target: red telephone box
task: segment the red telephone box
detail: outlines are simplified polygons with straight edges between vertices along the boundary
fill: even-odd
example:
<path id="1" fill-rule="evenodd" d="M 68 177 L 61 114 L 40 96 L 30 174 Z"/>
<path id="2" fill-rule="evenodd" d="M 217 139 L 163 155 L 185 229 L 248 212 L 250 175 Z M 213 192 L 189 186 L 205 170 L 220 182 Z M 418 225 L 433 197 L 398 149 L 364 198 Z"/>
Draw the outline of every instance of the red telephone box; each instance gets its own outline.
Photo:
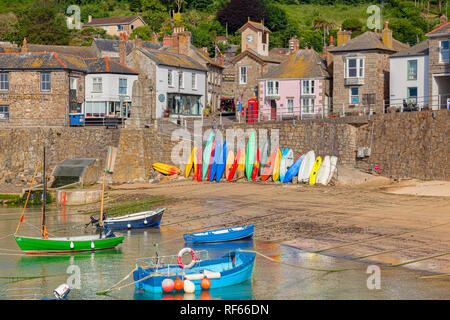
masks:
<path id="1" fill-rule="evenodd" d="M 248 99 L 247 114 L 247 122 L 250 123 L 254 122 L 258 120 L 258 99 L 254 98 L 253 98 L 249 100 Z"/>

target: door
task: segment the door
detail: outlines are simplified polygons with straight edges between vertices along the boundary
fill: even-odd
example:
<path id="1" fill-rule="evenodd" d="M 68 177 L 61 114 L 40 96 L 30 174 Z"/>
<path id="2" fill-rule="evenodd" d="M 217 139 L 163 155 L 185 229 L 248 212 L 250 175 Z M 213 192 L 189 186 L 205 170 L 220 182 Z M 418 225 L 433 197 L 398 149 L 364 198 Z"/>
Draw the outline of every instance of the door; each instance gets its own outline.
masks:
<path id="1" fill-rule="evenodd" d="M 271 100 L 271 120 L 276 120 L 277 113 L 277 109 L 276 100 Z"/>

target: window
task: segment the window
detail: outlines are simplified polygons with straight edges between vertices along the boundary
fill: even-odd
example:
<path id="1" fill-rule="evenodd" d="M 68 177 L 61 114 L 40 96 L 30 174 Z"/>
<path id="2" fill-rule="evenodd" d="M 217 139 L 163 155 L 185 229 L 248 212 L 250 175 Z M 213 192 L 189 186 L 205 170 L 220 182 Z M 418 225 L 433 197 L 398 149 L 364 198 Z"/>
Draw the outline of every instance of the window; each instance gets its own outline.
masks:
<path id="1" fill-rule="evenodd" d="M 314 114 L 314 107 L 315 99 L 313 98 L 303 98 L 301 99 L 302 107 L 302 113 L 305 114 Z"/>
<path id="2" fill-rule="evenodd" d="M 85 107 L 86 118 L 93 117 L 105 117 L 106 113 L 106 111 L 107 103 L 103 101 L 97 101 L 93 102 L 86 102 Z"/>
<path id="3" fill-rule="evenodd" d="M 9 90 L 9 73 L 0 73 L 0 90 L 5 90 L 5 91 Z"/>
<path id="4" fill-rule="evenodd" d="M 445 40 L 440 42 L 440 62 L 448 63 L 449 61 L 449 40 Z"/>
<path id="5" fill-rule="evenodd" d="M 348 58 L 346 61 L 346 70 L 345 74 L 346 78 L 360 78 L 364 77 L 364 59 L 362 58 Z"/>
<path id="6" fill-rule="evenodd" d="M 287 101 L 287 113 L 293 113 L 294 103 L 294 99 L 292 98 L 288 98 Z"/>
<path id="7" fill-rule="evenodd" d="M 7 105 L 0 105 L 0 121 L 5 120 L 9 120 L 9 106 Z"/>
<path id="8" fill-rule="evenodd" d="M 172 87 L 174 86 L 173 81 L 173 72 L 172 70 L 168 70 L 168 86 Z"/>
<path id="9" fill-rule="evenodd" d="M 119 94 L 122 95 L 126 95 L 127 93 L 127 79 L 125 78 L 120 78 L 119 81 Z"/>
<path id="10" fill-rule="evenodd" d="M 240 84 L 246 84 L 247 82 L 247 67 L 242 66 L 239 70 L 240 70 Z"/>
<path id="11" fill-rule="evenodd" d="M 407 63 L 407 80 L 417 80 L 417 60 L 408 60 Z"/>
<path id="12" fill-rule="evenodd" d="M 306 95 L 313 94 L 314 94 L 314 80 L 303 80 L 302 83 L 302 94 Z"/>
<path id="13" fill-rule="evenodd" d="M 41 73 L 40 81 L 41 85 L 41 91 L 49 91 L 51 90 L 51 86 L 50 73 L 46 72 L 42 72 L 44 73 Z"/>
<path id="14" fill-rule="evenodd" d="M 179 73 L 179 88 L 184 88 L 184 74 L 181 70 Z"/>
<path id="15" fill-rule="evenodd" d="M 97 93 L 101 93 L 102 91 L 102 78 L 100 77 L 95 77 L 97 78 L 93 78 L 93 87 L 92 91 Z"/>
<path id="16" fill-rule="evenodd" d="M 192 80 L 191 78 L 192 84 L 192 89 L 197 89 L 197 84 L 196 73 L 192 73 Z"/>
<path id="17" fill-rule="evenodd" d="M 407 102 L 410 103 L 416 103 L 417 101 L 417 94 L 418 92 L 417 87 L 408 87 L 407 90 Z"/>
<path id="18" fill-rule="evenodd" d="M 350 105 L 355 105 L 355 106 L 359 105 L 359 87 L 351 87 L 350 90 Z"/>
<path id="19" fill-rule="evenodd" d="M 118 32 L 119 31 L 123 31 L 123 25 L 117 25 Z"/>
<path id="20" fill-rule="evenodd" d="M 272 96 L 278 96 L 279 94 L 279 82 L 277 81 L 268 81 L 267 84 L 267 95 Z"/>
<path id="21" fill-rule="evenodd" d="M 77 82 L 77 78 L 73 77 L 70 77 L 70 90 L 76 90 Z"/>

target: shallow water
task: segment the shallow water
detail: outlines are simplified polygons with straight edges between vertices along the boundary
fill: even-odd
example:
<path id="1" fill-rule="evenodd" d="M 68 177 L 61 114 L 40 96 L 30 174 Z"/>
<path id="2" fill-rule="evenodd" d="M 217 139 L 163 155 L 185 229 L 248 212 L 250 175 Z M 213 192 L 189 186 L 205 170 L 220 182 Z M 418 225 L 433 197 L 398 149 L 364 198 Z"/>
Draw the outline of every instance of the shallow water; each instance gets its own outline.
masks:
<path id="1" fill-rule="evenodd" d="M 424 273 L 397 268 L 393 269 L 381 267 L 380 280 L 381 289 L 368 289 L 368 281 L 367 264 L 306 252 L 290 247 L 257 240 L 249 240 L 218 244 L 190 246 L 198 250 L 208 250 L 210 258 L 219 257 L 236 248 L 256 250 L 276 260 L 299 266 L 293 267 L 285 264 L 274 263 L 257 255 L 251 281 L 233 286 L 190 294 L 150 294 L 139 291 L 133 285 L 126 287 L 119 291 L 112 291 L 106 296 L 96 295 L 96 292 L 104 290 L 121 280 L 134 268 L 136 258 L 155 256 L 156 251 L 161 255 L 173 255 L 185 246 L 182 234 L 169 226 L 164 226 L 164 217 L 161 227 L 142 230 L 125 231 L 126 239 L 117 249 L 90 253 L 82 253 L 69 255 L 29 256 L 22 254 L 11 234 L 15 231 L 22 209 L 7 209 L 1 208 L 0 216 L 0 299 L 38 299 L 53 298 L 53 290 L 63 282 L 73 283 L 70 278 L 73 274 L 73 270 L 79 268 L 80 276 L 79 288 L 73 288 L 68 296 L 72 299 L 195 299 L 328 299 L 450 299 L 450 277 L 431 279 L 419 279 Z M 47 216 L 47 227 L 50 235 L 61 236 L 68 234 L 79 235 L 92 231 L 84 228 L 84 223 L 89 222 L 89 216 L 76 214 L 62 209 L 49 212 Z M 27 210 L 25 223 L 21 227 L 19 235 L 39 235 L 40 209 Z M 303 268 L 332 270 L 341 269 L 352 269 L 339 272 L 312 271 Z M 130 277 L 121 284 L 126 284 L 132 281 Z"/>

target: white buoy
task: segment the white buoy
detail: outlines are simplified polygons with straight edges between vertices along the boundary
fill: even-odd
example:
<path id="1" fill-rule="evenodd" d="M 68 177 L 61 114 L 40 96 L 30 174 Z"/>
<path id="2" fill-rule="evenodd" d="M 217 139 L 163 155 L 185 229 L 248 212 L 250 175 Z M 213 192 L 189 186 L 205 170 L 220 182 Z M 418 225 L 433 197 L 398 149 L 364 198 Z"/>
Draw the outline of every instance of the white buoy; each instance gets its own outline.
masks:
<path id="1" fill-rule="evenodd" d="M 128 224 L 127 227 L 130 228 L 131 228 L 131 224 Z"/>
<path id="2" fill-rule="evenodd" d="M 188 280 L 184 280 L 184 291 L 187 293 L 194 293 L 195 291 L 195 285 L 192 281 Z"/>
<path id="3" fill-rule="evenodd" d="M 147 220 L 144 220 L 144 224 L 147 224 L 148 223 Z"/>
<path id="4" fill-rule="evenodd" d="M 94 249 L 95 247 L 94 242 L 91 242 L 91 248 Z"/>
<path id="5" fill-rule="evenodd" d="M 74 248 L 74 244 L 72 241 L 70 244 L 70 248 L 73 249 Z"/>

